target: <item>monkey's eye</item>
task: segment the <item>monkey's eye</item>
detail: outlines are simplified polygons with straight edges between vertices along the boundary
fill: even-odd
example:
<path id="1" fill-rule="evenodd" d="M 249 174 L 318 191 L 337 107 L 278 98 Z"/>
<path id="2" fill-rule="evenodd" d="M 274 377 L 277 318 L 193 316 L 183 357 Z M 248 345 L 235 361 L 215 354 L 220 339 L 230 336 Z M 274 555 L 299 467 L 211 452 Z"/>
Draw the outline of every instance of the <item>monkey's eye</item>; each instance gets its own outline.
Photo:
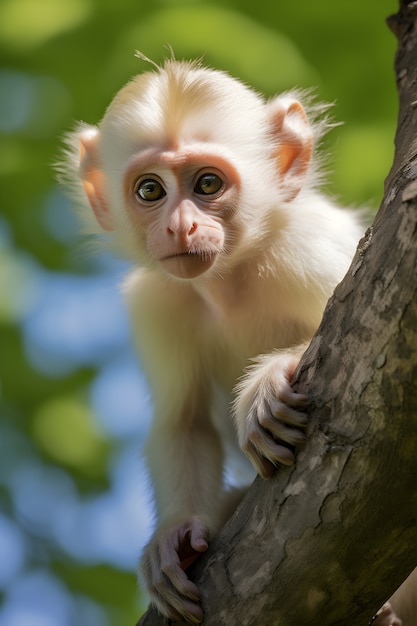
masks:
<path id="1" fill-rule="evenodd" d="M 215 194 L 220 191 L 223 186 L 223 181 L 217 174 L 211 173 L 206 173 L 199 177 L 194 188 L 194 192 L 201 195 L 210 195 Z"/>
<path id="2" fill-rule="evenodd" d="M 149 178 L 142 181 L 140 183 L 137 187 L 135 192 L 139 199 L 148 202 L 154 202 L 159 200 L 164 197 L 166 193 L 162 185 L 158 180 Z"/>

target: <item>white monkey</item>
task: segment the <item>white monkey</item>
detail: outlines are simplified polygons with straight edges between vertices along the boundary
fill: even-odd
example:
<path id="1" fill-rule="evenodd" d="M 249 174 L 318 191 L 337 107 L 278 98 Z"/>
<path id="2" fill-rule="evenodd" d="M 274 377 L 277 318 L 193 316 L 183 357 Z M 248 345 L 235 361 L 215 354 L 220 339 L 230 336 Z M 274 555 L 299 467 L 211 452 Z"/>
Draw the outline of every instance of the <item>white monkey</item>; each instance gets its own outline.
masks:
<path id="1" fill-rule="evenodd" d="M 328 298 L 348 268 L 362 230 L 356 213 L 342 210 L 316 189 L 321 178 L 312 155 L 314 145 L 327 123 L 309 121 L 296 93 L 282 95 L 268 101 L 225 73 L 204 68 L 198 64 L 168 60 L 163 67 L 136 77 L 115 96 L 98 127 L 81 124 L 70 137 L 65 170 L 82 193 L 81 212 L 90 232 L 113 231 L 115 247 L 137 265 L 127 279 L 124 288 L 138 350 L 153 393 L 155 416 L 145 451 L 153 482 L 158 520 L 156 532 L 143 553 L 141 569 L 153 602 L 164 615 L 197 623 L 202 620 L 198 589 L 184 572 L 207 547 L 209 540 L 225 521 L 242 492 L 226 486 L 225 467 L 235 469 L 234 483 L 246 487 L 255 476 L 251 465 L 264 478 L 271 476 L 278 464 L 293 464 L 295 446 L 303 441 L 308 398 L 291 390 L 290 379 L 303 351 L 319 323 Z"/>

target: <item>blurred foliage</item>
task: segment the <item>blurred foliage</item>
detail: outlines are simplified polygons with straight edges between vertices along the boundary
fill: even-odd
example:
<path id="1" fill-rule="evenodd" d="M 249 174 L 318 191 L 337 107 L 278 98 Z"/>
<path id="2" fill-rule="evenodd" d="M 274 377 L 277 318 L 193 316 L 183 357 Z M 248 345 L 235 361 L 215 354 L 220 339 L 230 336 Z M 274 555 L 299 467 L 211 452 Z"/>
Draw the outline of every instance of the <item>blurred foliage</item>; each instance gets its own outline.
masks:
<path id="1" fill-rule="evenodd" d="M 145 62 L 133 57 L 137 48 L 158 63 L 170 53 L 165 46 L 171 45 L 177 58 L 203 57 L 206 64 L 227 70 L 268 95 L 296 86 L 304 88 L 316 87 L 317 99 L 336 103 L 332 115 L 345 123 L 332 131 L 324 143 L 324 153 L 330 153 L 327 189 L 346 204 L 378 206 L 392 158 L 397 106 L 393 70 L 395 41 L 383 21 L 398 8 L 393 0 L 336 2 L 329 0 L 286 2 L 239 0 L 2 0 L 0 7 L 0 396 L 0 549 L 10 549 L 9 569 L 0 572 L 0 626 L 24 623 L 25 611 L 15 613 L 31 587 L 50 598 L 53 587 L 58 604 L 42 624 L 63 626 L 75 624 L 133 626 L 144 605 L 135 587 L 134 565 L 119 562 L 117 553 L 97 552 L 95 558 L 85 559 L 81 525 L 78 550 L 74 524 L 72 544 L 64 533 L 74 502 L 104 506 L 91 520 L 105 518 L 117 504 L 116 475 L 133 485 L 129 466 L 120 462 L 135 432 L 137 449 L 143 432 L 119 421 L 117 402 L 110 398 L 145 396 L 135 390 L 135 372 L 125 394 L 121 374 L 112 388 L 118 372 L 130 372 L 126 324 L 118 308 L 114 277 L 110 285 L 101 281 L 112 262 L 90 258 L 79 248 L 75 224 L 66 197 L 56 185 L 52 166 L 60 152 L 62 136 L 78 118 L 96 124 L 112 96 L 132 75 L 148 68 Z M 139 519 L 136 537 L 128 537 L 133 564 L 148 526 Z M 93 407 L 101 402 L 103 416 Z M 113 309 L 105 303 L 115 300 Z"/>

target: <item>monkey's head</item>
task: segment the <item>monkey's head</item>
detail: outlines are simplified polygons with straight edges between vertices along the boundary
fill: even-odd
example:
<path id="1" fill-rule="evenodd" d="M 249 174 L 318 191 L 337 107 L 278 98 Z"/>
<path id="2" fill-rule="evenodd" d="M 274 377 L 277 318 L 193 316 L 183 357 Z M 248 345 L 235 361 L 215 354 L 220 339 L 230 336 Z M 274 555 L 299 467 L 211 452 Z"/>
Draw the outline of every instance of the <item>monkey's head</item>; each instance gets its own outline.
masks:
<path id="1" fill-rule="evenodd" d="M 77 160 L 77 174 L 100 229 L 114 232 L 118 248 L 130 257 L 178 279 L 193 279 L 229 269 L 237 259 L 250 256 L 256 248 L 264 245 L 272 224 L 275 229 L 286 220 L 282 209 L 296 198 L 306 181 L 312 150 L 312 130 L 301 103 L 290 95 L 280 96 L 269 102 L 241 83 L 222 72 L 202 68 L 198 64 L 168 60 L 162 68 L 137 76 L 117 94 L 98 127 L 83 124 L 71 135 L 70 168 Z"/>

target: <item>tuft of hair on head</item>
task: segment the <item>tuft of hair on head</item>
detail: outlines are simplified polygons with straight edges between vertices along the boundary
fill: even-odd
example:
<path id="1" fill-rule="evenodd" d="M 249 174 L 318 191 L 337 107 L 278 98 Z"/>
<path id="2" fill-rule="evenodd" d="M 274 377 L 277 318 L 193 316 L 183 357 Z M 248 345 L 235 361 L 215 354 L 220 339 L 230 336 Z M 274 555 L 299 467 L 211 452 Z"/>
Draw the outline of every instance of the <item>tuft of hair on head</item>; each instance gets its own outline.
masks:
<path id="1" fill-rule="evenodd" d="M 138 50 L 136 50 L 134 56 L 139 59 L 153 66 L 153 67 L 159 71 L 161 68 L 161 66 L 147 56 L 145 54 Z"/>

